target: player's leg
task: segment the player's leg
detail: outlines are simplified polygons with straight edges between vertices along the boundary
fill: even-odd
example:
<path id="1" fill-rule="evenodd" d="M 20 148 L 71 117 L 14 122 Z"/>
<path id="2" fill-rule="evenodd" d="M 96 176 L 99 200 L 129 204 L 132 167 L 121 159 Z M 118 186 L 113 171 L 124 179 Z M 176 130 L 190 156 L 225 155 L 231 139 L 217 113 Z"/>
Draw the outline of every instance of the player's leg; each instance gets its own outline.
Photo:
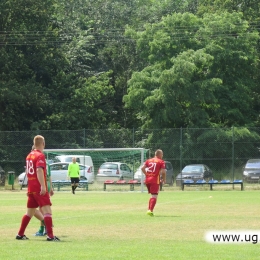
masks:
<path id="1" fill-rule="evenodd" d="M 35 234 L 35 236 L 44 236 L 44 227 L 45 229 L 44 218 L 42 212 L 40 210 L 36 209 L 34 216 L 40 221 L 40 225 L 39 229 Z"/>
<path id="2" fill-rule="evenodd" d="M 158 194 L 152 194 L 150 199 L 149 202 L 149 207 L 151 212 L 153 212 L 155 206 L 157 201 L 157 198 Z"/>
<path id="3" fill-rule="evenodd" d="M 74 189 L 74 193 L 75 195 L 75 191 L 78 186 L 79 182 L 79 178 L 75 178 L 75 183 L 74 181 L 75 184 Z"/>
<path id="4" fill-rule="evenodd" d="M 150 200 L 149 198 L 148 206 L 147 215 L 152 216 L 153 216 L 153 214 L 150 209 Z M 150 183 L 146 183 L 147 191 L 148 189 L 148 194 L 152 193 L 151 192 L 150 188 L 151 190 L 151 184 Z"/>
<path id="5" fill-rule="evenodd" d="M 72 193 L 75 194 L 75 182 L 74 178 L 71 178 L 71 183 Z"/>
<path id="6" fill-rule="evenodd" d="M 16 239 L 21 240 L 29 239 L 25 236 L 25 234 L 24 233 L 26 228 L 28 225 L 31 219 L 34 215 L 35 211 L 36 208 L 27 208 L 27 212 L 26 213 L 22 218 L 20 228 L 16 237 Z"/>
<path id="7" fill-rule="evenodd" d="M 16 237 L 16 239 L 21 240 L 28 239 L 25 235 L 24 233 L 26 228 L 28 225 L 32 217 L 34 216 L 36 208 L 38 207 L 38 204 L 34 197 L 34 195 L 30 194 L 28 194 L 27 203 L 27 210 L 26 214 L 22 217 L 20 228 Z"/>
<path id="8" fill-rule="evenodd" d="M 39 198 L 41 207 L 41 210 L 43 214 L 47 233 L 47 241 L 61 241 L 57 237 L 53 235 L 53 225 L 52 216 L 51 203 L 50 198 L 48 194 L 43 195 L 45 196 L 41 196 L 41 198 Z"/>
<path id="9" fill-rule="evenodd" d="M 148 210 L 147 214 L 151 216 L 153 216 L 153 211 L 157 201 L 157 197 L 159 192 L 160 185 L 158 184 L 150 184 L 149 187 L 148 192 L 151 193 L 151 197 L 150 197 L 148 206 Z"/>

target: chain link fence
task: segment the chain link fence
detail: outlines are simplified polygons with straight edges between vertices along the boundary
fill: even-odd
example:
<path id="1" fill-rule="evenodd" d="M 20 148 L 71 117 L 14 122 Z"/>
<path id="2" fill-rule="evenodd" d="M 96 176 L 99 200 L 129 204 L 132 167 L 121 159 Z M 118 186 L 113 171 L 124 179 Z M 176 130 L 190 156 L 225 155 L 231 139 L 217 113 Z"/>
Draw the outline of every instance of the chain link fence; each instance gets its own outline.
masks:
<path id="1" fill-rule="evenodd" d="M 243 167 L 248 159 L 256 158 L 260 158 L 259 150 L 260 146 L 260 128 L 243 128 L 234 127 L 230 128 L 189 128 L 167 129 L 149 129 L 145 130 L 135 129 L 104 129 L 60 130 L 38 131 L 0 132 L 0 165 L 6 173 L 13 170 L 18 175 L 24 171 L 25 158 L 31 149 L 33 137 L 38 134 L 44 135 L 46 142 L 46 148 L 51 149 L 99 148 L 133 148 L 137 147 L 149 149 L 149 155 L 153 156 L 155 150 L 161 148 L 164 152 L 164 159 L 171 162 L 174 168 L 174 174 L 177 175 L 185 165 L 193 163 L 203 163 L 209 166 L 213 170 L 214 179 L 218 179 L 229 178 L 230 180 L 237 179 L 242 179 Z"/>

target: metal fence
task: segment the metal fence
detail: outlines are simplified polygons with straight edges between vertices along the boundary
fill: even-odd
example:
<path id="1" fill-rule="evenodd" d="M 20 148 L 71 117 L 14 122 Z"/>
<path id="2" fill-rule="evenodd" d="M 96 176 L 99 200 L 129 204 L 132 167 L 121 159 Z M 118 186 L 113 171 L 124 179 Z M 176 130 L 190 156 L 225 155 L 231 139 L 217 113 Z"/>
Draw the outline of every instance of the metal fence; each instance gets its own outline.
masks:
<path id="1" fill-rule="evenodd" d="M 25 162 L 25 157 L 31 149 L 33 137 L 38 134 L 44 135 L 46 142 L 46 148 L 51 149 L 100 148 L 132 148 L 137 147 L 149 149 L 151 157 L 154 151 L 159 148 L 164 151 L 164 159 L 173 163 L 175 175 L 186 165 L 193 163 L 202 163 L 206 164 L 212 169 L 215 179 L 221 179 L 226 177 L 233 180 L 235 178 L 241 179 L 242 175 L 243 167 L 248 159 L 255 158 L 260 158 L 259 150 L 260 146 L 260 128 L 231 127 L 233 128 L 195 128 L 161 129 L 101 129 L 59 130 L 39 131 L 0 132 L 0 166 L 7 172 L 13 170 L 17 175 L 23 171 Z"/>

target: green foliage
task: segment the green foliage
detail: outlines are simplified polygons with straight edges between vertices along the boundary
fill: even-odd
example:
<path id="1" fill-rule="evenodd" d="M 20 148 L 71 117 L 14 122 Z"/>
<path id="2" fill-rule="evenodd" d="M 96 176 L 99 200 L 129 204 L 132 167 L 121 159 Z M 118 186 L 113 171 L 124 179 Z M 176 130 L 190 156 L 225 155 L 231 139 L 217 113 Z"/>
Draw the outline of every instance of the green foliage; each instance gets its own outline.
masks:
<path id="1" fill-rule="evenodd" d="M 54 61 L 60 57 L 60 52 L 53 45 L 49 45 L 51 41 L 56 41 L 57 36 L 55 26 L 51 23 L 50 18 L 53 11 L 52 1 L 46 1 L 43 3 L 37 3 L 30 0 L 21 2 L 12 0 L 2 3 L 1 14 L 2 21 L 1 28 L 2 32 L 0 54 L 0 72 L 1 70 L 0 85 L 1 92 L 0 99 L 0 104 L 2 115 L 0 120 L 1 130 L 15 130 L 30 129 L 35 122 L 45 117 L 50 111 L 50 107 L 51 103 L 49 95 L 49 87 L 53 81 L 57 70 L 57 63 Z"/>
<path id="2" fill-rule="evenodd" d="M 242 2 L 230 1 L 197 1 L 111 0 L 66 1 L 62 0 L 47 0 L 43 2 L 8 0 L 0 2 L 0 130 L 58 129 L 97 128 L 108 126 L 112 128 L 153 127 L 173 127 L 260 126 L 258 112 L 260 107 L 258 82 L 259 38 L 258 26 L 259 16 L 259 1 Z M 97 93 L 94 97 L 91 85 L 95 86 Z M 76 100 L 80 100 L 83 106 L 78 106 Z"/>
<path id="3" fill-rule="evenodd" d="M 197 10 L 198 15 L 203 15 L 209 13 L 217 13 L 228 12 L 230 13 L 235 12 L 239 13 L 239 12 L 243 13 L 243 17 L 247 20 L 253 22 L 259 21 L 260 5 L 259 1 L 257 0 L 246 1 L 228 0 L 217 0 L 213 1 L 207 0 L 202 0 L 198 2 L 198 12 Z"/>
<path id="4" fill-rule="evenodd" d="M 141 53 L 143 59 L 149 60 L 149 64 L 141 71 L 133 73 L 132 77 L 129 81 L 128 93 L 124 98 L 126 107 L 134 110 L 141 126 L 151 128 L 155 125 L 162 127 L 206 127 L 216 125 L 221 126 L 244 125 L 250 125 L 253 118 L 257 118 L 257 112 L 251 109 L 257 102 L 253 97 L 257 87 L 258 83 L 255 77 L 258 65 L 256 48 L 259 37 L 258 33 L 248 31 L 248 23 L 242 20 L 241 15 L 237 13 L 210 14 L 201 19 L 191 14 L 183 13 L 165 17 L 161 22 L 152 25 L 148 24 L 145 31 L 135 33 L 130 29 L 129 34 L 137 41 L 137 47 Z M 181 37 L 177 36 L 181 31 Z"/>
<path id="5" fill-rule="evenodd" d="M 211 121 L 221 126 L 234 126 L 250 125 L 257 117 L 257 113 L 253 108 L 258 101 L 254 98 L 254 93 L 258 87 L 258 83 L 255 76 L 258 69 L 258 56 L 256 48 L 259 38 L 259 34 L 254 31 L 249 31 L 249 24 L 241 18 L 241 14 L 237 13 L 224 13 L 220 15 L 205 15 L 204 19 L 206 27 L 199 32 L 206 40 L 213 39 L 208 42 L 205 50 L 214 57 L 214 63 L 211 69 L 214 76 L 220 78 L 223 82 L 215 96 L 219 104 L 213 116 L 211 113 Z"/>
<path id="6" fill-rule="evenodd" d="M 83 126 L 87 128 L 92 129 L 105 125 L 113 110 L 108 100 L 113 99 L 114 91 L 113 87 L 110 84 L 109 73 L 102 74 L 98 77 L 92 77 L 87 79 L 83 78 L 74 79 L 74 85 L 71 80 L 63 82 L 67 87 L 67 93 L 62 92 L 63 96 L 63 102 L 54 105 L 54 112 L 46 120 L 43 127 L 51 129 L 61 129 L 65 127 L 67 129 L 79 129 Z"/>

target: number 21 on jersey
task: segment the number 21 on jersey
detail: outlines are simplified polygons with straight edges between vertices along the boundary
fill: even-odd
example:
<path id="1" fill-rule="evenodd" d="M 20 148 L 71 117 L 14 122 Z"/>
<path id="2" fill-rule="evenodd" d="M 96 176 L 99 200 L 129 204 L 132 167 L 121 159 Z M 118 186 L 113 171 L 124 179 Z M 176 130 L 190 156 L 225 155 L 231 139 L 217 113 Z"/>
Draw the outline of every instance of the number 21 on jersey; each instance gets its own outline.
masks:
<path id="1" fill-rule="evenodd" d="M 149 166 L 148 167 L 147 172 L 155 172 L 156 167 L 156 163 L 154 162 L 149 162 Z"/>

